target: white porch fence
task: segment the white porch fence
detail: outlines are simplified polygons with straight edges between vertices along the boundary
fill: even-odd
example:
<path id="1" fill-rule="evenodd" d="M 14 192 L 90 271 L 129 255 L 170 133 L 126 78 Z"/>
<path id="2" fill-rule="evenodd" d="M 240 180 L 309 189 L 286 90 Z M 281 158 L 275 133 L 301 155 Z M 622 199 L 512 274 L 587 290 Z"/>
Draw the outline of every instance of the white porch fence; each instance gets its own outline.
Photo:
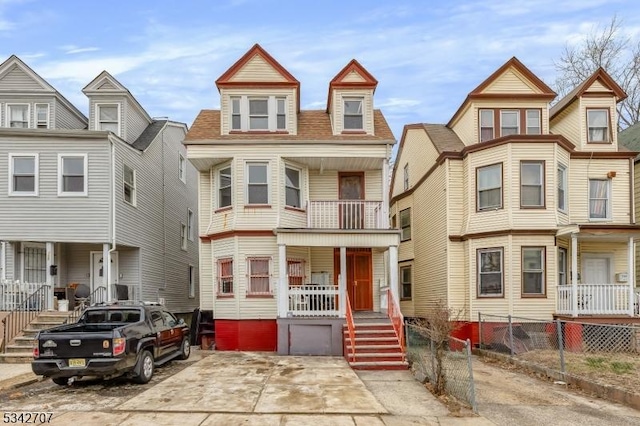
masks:
<path id="1" fill-rule="evenodd" d="M 27 299 L 46 283 L 31 283 L 9 280 L 0 280 L 0 311 L 9 311 L 21 307 L 26 303 Z"/>
<path id="2" fill-rule="evenodd" d="M 570 285 L 564 285 L 558 286 L 556 314 L 574 315 L 630 315 L 630 289 L 629 284 L 577 284 L 577 312 L 574 313 L 573 306 L 573 287 Z M 633 315 L 638 315 L 638 304 L 640 301 L 640 295 L 637 289 L 634 294 L 634 300 L 631 305 L 634 307 L 633 311 Z"/>
<path id="3" fill-rule="evenodd" d="M 308 228 L 330 229 L 347 229 L 351 230 L 366 229 L 383 229 L 384 224 L 383 217 L 383 206 L 381 201 L 351 200 L 340 200 L 322 201 L 314 200 L 307 203 L 307 224 Z"/>
<path id="4" fill-rule="evenodd" d="M 338 299 L 339 291 L 338 286 L 330 285 L 322 285 L 307 284 L 298 286 L 289 286 L 288 290 L 289 294 L 289 305 L 288 316 L 293 317 L 339 317 L 339 312 Z"/>

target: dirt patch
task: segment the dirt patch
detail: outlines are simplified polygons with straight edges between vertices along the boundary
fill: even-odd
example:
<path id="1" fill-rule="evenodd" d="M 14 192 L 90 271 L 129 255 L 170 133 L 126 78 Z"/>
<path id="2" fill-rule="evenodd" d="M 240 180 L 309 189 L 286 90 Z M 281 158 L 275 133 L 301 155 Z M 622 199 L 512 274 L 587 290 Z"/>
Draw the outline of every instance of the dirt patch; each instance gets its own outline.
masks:
<path id="1" fill-rule="evenodd" d="M 636 354 L 618 353 L 580 353 L 564 352 L 566 373 L 585 378 L 601 385 L 614 386 L 635 394 L 640 388 L 640 356 Z M 536 350 L 518 355 L 519 359 L 555 370 L 560 371 L 559 352 L 551 350 Z"/>

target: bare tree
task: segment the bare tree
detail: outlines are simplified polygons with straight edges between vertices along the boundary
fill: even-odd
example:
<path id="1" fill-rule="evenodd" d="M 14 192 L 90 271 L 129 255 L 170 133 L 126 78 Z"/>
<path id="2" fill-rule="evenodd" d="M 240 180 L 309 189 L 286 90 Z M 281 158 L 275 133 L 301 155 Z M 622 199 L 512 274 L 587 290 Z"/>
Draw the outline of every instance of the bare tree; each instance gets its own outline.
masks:
<path id="1" fill-rule="evenodd" d="M 627 94 L 627 98 L 618 104 L 618 130 L 623 129 L 640 121 L 640 43 L 625 35 L 622 26 L 622 21 L 615 15 L 605 27 L 594 27 L 589 33 L 585 35 L 581 43 L 572 46 L 566 45 L 559 60 L 554 63 L 559 74 L 556 79 L 556 90 L 560 96 L 564 96 L 585 80 L 600 67 L 606 70 Z"/>

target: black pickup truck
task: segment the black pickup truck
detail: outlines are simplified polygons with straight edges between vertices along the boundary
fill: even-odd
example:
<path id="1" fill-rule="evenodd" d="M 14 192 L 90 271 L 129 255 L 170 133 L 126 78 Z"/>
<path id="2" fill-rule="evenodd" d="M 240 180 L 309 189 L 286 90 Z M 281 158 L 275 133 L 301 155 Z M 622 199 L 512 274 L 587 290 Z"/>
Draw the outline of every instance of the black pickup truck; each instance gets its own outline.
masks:
<path id="1" fill-rule="evenodd" d="M 189 328 L 182 319 L 178 321 L 175 316 L 158 304 L 146 304 L 141 302 L 137 304 L 117 304 L 92 306 L 86 309 L 76 323 L 62 325 L 39 332 L 35 339 L 32 369 L 35 374 L 51 378 L 56 384 L 67 385 L 69 377 L 80 378 L 85 376 L 100 377 L 105 379 L 127 375 L 138 383 L 146 383 L 151 379 L 155 367 L 175 358 L 186 359 L 190 356 Z"/>

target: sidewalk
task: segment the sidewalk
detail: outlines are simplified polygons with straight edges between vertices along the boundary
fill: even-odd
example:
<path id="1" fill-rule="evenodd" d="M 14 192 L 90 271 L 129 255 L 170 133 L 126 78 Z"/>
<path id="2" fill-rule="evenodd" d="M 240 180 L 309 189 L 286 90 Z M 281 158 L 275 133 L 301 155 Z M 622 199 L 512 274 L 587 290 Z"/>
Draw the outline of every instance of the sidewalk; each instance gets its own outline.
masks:
<path id="1" fill-rule="evenodd" d="M 0 363 L 0 391 L 18 387 L 35 382 L 41 379 L 41 378 L 33 373 L 30 364 L 22 364 Z"/>

